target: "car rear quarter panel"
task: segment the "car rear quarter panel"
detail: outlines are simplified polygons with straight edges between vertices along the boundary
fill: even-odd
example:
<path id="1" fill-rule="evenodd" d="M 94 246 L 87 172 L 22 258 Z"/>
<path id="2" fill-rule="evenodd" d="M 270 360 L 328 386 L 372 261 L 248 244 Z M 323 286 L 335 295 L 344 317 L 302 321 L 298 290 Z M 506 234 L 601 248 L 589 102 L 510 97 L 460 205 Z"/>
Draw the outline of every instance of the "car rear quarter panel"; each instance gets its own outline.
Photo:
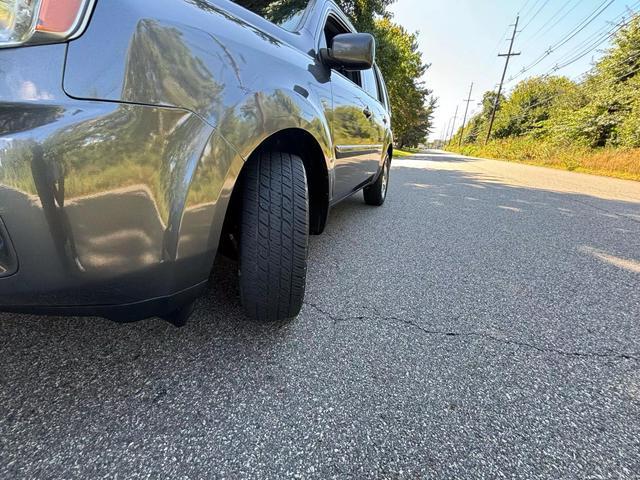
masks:
<path id="1" fill-rule="evenodd" d="M 240 167 L 242 160 L 208 123 L 189 110 L 168 107 L 72 99 L 61 89 L 66 45 L 51 45 L 0 51 L 0 139 L 0 214 L 9 232 L 19 260 L 18 273 L 0 280 L 0 304 L 26 305 L 33 304 L 68 305 L 127 303 L 174 293 L 207 278 L 219 235 L 220 222 L 214 222 L 217 203 L 225 203 L 224 188 L 226 174 Z M 204 194 L 189 181 L 197 167 L 209 184 Z M 190 268 L 172 268 L 177 262 Z"/>

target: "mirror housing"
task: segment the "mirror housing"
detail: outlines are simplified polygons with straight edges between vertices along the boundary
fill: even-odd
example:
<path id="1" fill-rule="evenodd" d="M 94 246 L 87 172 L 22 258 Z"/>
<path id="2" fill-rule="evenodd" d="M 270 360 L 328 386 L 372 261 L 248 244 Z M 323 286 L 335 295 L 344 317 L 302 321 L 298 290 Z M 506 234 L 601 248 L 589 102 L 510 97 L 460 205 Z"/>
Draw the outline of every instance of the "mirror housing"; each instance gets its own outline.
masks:
<path id="1" fill-rule="evenodd" d="M 352 71 L 366 70 L 373 67 L 375 60 L 375 39 L 371 34 L 365 33 L 348 33 L 346 34 L 339 34 L 334 37 L 330 49 L 325 49 L 321 50 L 321 55 L 323 62 L 333 67 L 337 67 Z"/>

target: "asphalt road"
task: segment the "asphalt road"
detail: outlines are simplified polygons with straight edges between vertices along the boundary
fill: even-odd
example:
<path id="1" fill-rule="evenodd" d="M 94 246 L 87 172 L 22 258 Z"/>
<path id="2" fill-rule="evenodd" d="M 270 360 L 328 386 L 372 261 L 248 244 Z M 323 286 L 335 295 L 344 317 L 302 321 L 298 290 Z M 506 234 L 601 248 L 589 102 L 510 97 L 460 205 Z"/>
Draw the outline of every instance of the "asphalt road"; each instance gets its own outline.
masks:
<path id="1" fill-rule="evenodd" d="M 210 288 L 187 326 L 179 330 L 157 319 L 122 325 L 95 318 L 45 318 L 0 314 L 0 478 L 180 477 L 259 478 L 640 478 L 640 184 L 515 164 L 467 159 L 432 152 L 394 164 L 388 201 L 383 208 L 367 207 L 359 195 L 334 208 L 326 234 L 312 238 L 307 303 L 298 319 L 284 325 L 258 326 L 242 318 L 232 264 L 220 262 Z"/>

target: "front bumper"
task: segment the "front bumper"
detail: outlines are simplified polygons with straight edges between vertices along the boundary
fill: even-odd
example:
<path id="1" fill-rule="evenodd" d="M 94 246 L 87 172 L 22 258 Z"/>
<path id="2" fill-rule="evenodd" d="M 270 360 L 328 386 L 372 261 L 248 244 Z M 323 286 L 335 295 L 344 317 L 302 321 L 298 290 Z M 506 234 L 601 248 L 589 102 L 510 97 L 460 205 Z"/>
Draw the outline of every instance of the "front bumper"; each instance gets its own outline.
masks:
<path id="1" fill-rule="evenodd" d="M 96 313 L 107 316 L 110 309 L 119 313 L 119 306 L 138 306 L 151 302 L 159 311 L 171 307 L 173 298 L 184 298 L 201 287 L 210 274 L 230 192 L 224 181 L 236 157 L 234 153 L 207 123 L 187 110 L 74 99 L 67 96 L 61 88 L 66 45 L 52 45 L 1 51 L 0 59 L 0 113 L 0 310 L 70 313 Z M 219 179 L 218 184 L 205 188 L 212 178 Z M 144 316 L 155 312 L 142 309 Z"/>

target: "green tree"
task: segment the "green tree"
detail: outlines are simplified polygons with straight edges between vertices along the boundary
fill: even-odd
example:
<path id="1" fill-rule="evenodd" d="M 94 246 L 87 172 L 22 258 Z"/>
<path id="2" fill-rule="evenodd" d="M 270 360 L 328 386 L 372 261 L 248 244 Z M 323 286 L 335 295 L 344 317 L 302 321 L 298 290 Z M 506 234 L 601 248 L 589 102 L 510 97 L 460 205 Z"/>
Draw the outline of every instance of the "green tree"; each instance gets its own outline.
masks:
<path id="1" fill-rule="evenodd" d="M 581 97 L 578 91 L 578 85 L 565 77 L 533 77 L 518 84 L 507 100 L 503 102 L 496 118 L 494 134 L 496 138 L 504 138 L 516 136 L 534 135 L 539 137 L 548 134 L 547 122 L 558 110 L 579 106 Z"/>
<path id="2" fill-rule="evenodd" d="M 390 14 L 387 11 L 387 7 L 396 0 L 336 0 L 336 2 L 341 8 L 350 18 L 352 22 L 358 31 L 363 32 L 375 33 L 376 25 L 376 19 L 380 17 L 389 18 Z"/>
<path id="3" fill-rule="evenodd" d="M 574 111 L 568 111 L 558 118 L 557 122 L 564 139 L 588 145 L 593 147 L 616 146 L 640 147 L 640 135 L 637 128 L 640 123 L 640 105 L 638 101 L 640 94 L 640 16 L 636 15 L 634 19 L 617 33 L 612 46 L 607 53 L 596 65 L 582 85 L 582 92 L 587 100 L 581 108 Z"/>
<path id="4" fill-rule="evenodd" d="M 415 121 L 412 122 L 406 129 L 401 136 L 397 136 L 396 144 L 399 148 L 408 147 L 416 147 L 425 142 L 427 135 L 431 132 L 431 128 L 433 123 L 433 113 L 436 107 L 436 99 L 433 97 L 429 97 L 426 104 L 422 108 L 418 108 Z"/>
<path id="5" fill-rule="evenodd" d="M 488 91 L 484 93 L 482 103 L 483 111 L 482 109 L 481 117 L 487 120 L 489 120 L 494 107 L 497 95 L 497 92 L 493 91 Z M 501 94 L 500 97 L 500 101 L 498 104 L 498 112 L 502 105 L 506 100 L 505 96 Z"/>
<path id="6" fill-rule="evenodd" d="M 388 17 L 387 7 L 395 0 L 335 0 L 339 7 L 347 14 L 358 31 L 371 32 L 374 27 L 374 19 L 377 17 Z M 276 23 L 279 23 L 288 18 L 294 13 L 304 9 L 310 0 L 234 0 L 244 7 L 261 15 Z"/>
<path id="7" fill-rule="evenodd" d="M 436 107 L 436 101 L 431 95 L 431 91 L 426 88 L 420 79 L 429 66 L 423 63 L 421 54 L 418 49 L 417 35 L 409 33 L 401 26 L 392 22 L 390 18 L 380 18 L 375 21 L 373 33 L 377 41 L 377 62 L 382 72 L 389 91 L 392 113 L 392 123 L 397 145 L 401 148 L 405 146 L 416 146 L 424 140 L 432 126 L 433 113 Z"/>

